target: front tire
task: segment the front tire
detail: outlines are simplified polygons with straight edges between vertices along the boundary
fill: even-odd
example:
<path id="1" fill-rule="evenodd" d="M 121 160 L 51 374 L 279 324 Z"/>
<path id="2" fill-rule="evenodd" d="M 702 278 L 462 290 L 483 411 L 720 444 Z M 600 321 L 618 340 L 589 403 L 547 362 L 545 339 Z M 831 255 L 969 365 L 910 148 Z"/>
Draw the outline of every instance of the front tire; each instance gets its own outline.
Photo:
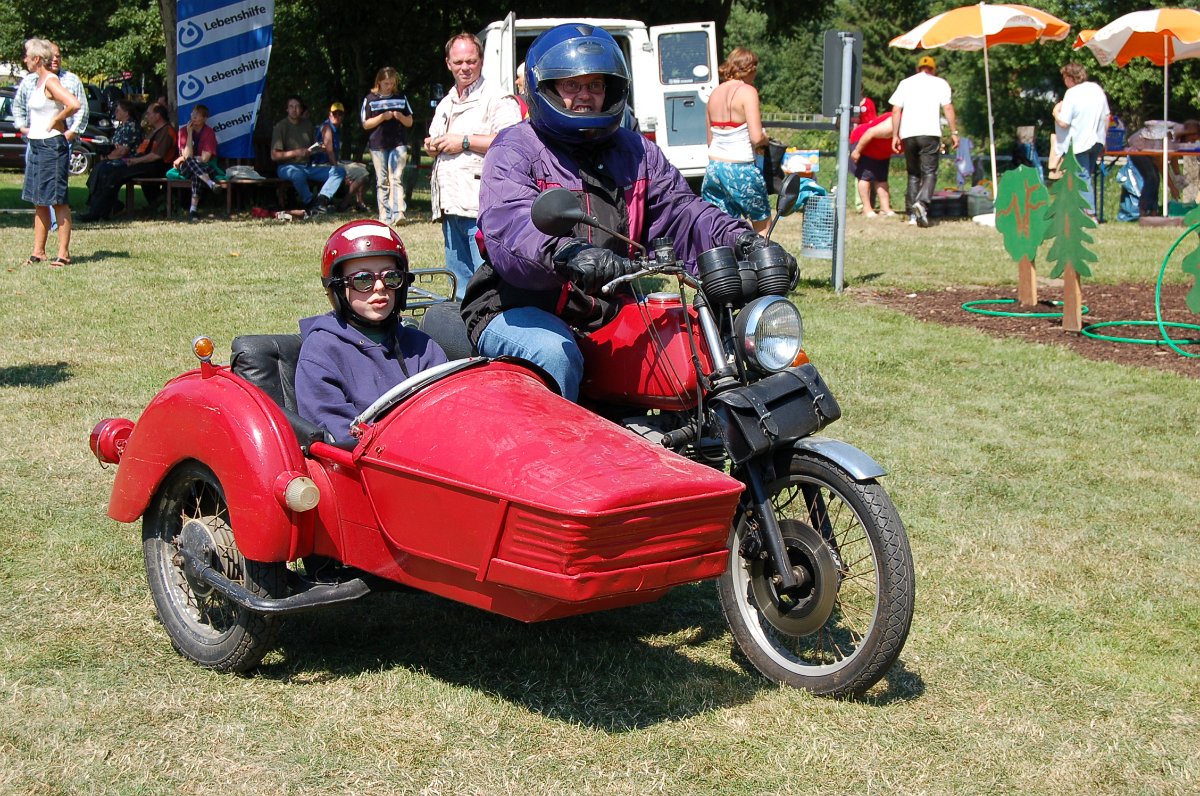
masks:
<path id="1" fill-rule="evenodd" d="M 914 570 L 904 525 L 885 490 L 874 480 L 856 482 L 846 471 L 827 460 L 805 453 L 792 453 L 777 462 L 777 479 L 767 485 L 791 564 L 808 585 L 793 595 L 779 594 L 772 581 L 775 571 L 771 561 L 761 555 L 751 518 L 743 514 L 731 532 L 729 565 L 718 581 L 718 594 L 735 642 L 756 669 L 771 680 L 822 695 L 841 697 L 861 694 L 881 679 L 898 658 L 910 628 L 914 605 Z"/>
<path id="2" fill-rule="evenodd" d="M 222 487 L 212 470 L 193 460 L 176 467 L 162 483 L 143 520 L 143 553 L 148 582 L 157 612 L 176 650 L 197 664 L 223 672 L 242 672 L 254 667 L 275 644 L 281 623 L 278 617 L 262 615 L 242 608 L 186 570 L 178 550 L 186 535 L 213 552 L 208 563 L 231 580 L 262 596 L 283 597 L 287 590 L 286 569 L 284 563 L 263 563 L 246 560 L 236 546 Z"/>

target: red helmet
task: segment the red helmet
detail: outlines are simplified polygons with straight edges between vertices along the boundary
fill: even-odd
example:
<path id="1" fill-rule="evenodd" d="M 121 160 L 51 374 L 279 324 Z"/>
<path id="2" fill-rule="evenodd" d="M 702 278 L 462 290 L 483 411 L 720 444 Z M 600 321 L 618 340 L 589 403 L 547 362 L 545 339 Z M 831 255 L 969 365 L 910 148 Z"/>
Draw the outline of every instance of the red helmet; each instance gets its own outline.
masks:
<path id="1" fill-rule="evenodd" d="M 337 268 L 342 264 L 356 258 L 381 255 L 394 257 L 399 268 L 412 280 L 408 272 L 408 257 L 402 240 L 392 228 L 385 224 L 372 220 L 357 220 L 346 223 L 333 232 L 325 244 L 322 255 L 321 280 L 331 304 L 339 317 L 345 320 L 351 311 L 345 297 L 343 275 Z M 400 289 L 397 294 L 392 317 L 405 308 L 407 289 Z"/>

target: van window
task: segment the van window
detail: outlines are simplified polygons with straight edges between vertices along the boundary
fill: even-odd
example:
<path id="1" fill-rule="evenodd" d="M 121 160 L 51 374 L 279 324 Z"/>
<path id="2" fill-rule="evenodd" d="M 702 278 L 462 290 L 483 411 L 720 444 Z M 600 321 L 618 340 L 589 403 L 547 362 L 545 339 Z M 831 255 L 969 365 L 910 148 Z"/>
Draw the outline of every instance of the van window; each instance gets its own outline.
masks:
<path id="1" fill-rule="evenodd" d="M 712 66 L 709 62 L 708 33 L 704 31 L 689 31 L 676 33 L 667 33 L 659 36 L 658 42 L 659 46 L 660 78 L 662 84 L 671 85 L 705 83 L 712 73 Z"/>

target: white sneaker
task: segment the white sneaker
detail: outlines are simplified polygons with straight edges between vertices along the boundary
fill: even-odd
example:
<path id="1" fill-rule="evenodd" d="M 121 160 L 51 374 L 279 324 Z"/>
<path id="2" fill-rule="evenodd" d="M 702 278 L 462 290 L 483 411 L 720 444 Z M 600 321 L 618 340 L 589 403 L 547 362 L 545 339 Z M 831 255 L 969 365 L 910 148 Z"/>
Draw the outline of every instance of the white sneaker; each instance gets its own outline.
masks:
<path id="1" fill-rule="evenodd" d="M 907 224 L 915 226 L 917 225 L 917 221 L 915 216 L 910 215 L 907 220 Z"/>

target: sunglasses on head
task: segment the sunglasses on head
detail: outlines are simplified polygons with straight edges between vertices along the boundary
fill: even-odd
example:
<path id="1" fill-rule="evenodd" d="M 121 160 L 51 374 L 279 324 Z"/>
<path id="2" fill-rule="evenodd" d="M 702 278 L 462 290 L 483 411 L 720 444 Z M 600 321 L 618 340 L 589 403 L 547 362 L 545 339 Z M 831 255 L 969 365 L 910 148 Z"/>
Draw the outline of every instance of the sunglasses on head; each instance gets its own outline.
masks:
<path id="1" fill-rule="evenodd" d="M 361 271 L 355 272 L 343 278 L 344 284 L 359 292 L 368 292 L 372 291 L 377 281 L 382 281 L 385 288 L 392 290 L 398 290 L 406 285 L 406 276 L 403 271 L 396 269 L 389 269 L 381 272 Z"/>

